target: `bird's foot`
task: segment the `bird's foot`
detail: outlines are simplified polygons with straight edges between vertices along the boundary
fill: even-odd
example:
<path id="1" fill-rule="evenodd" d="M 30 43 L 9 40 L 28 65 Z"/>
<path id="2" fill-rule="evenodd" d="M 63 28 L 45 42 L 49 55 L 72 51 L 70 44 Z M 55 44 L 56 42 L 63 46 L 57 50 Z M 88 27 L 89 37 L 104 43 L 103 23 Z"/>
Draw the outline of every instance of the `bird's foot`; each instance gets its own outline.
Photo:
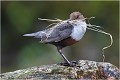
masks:
<path id="1" fill-rule="evenodd" d="M 69 63 L 65 62 L 59 64 L 63 66 L 68 66 L 73 67 L 77 65 L 77 61 L 72 61 Z"/>

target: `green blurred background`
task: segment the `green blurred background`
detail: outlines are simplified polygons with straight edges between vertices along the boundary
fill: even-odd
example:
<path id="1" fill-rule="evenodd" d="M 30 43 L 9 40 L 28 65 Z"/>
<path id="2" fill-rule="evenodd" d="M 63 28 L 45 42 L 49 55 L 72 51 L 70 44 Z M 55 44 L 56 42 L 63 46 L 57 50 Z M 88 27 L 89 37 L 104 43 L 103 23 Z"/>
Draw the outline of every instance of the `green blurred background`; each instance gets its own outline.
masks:
<path id="1" fill-rule="evenodd" d="M 45 27 L 50 23 L 47 23 L 43 21 L 39 21 L 38 18 L 47 18 L 52 19 L 57 18 L 62 19 L 64 20 L 69 18 L 69 14 L 72 12 L 76 11 L 80 11 L 85 17 L 89 17 L 94 16 L 97 18 L 90 20 L 91 24 L 92 24 L 104 27 L 104 29 L 103 30 L 109 33 L 113 36 L 114 41 L 113 45 L 109 48 L 105 50 L 106 62 L 110 62 L 118 67 L 119 65 L 119 2 L 117 1 L 73 1 L 69 2 L 65 1 L 59 2 L 61 1 L 49 1 L 51 2 L 45 1 L 46 2 L 38 1 L 22 1 L 2 1 L 1 4 L 1 30 L 2 38 L 1 49 L 1 57 L 2 61 L 1 63 L 2 73 L 4 72 L 13 71 L 19 69 L 48 64 L 53 64 L 63 62 L 63 59 L 59 54 L 56 49 L 57 48 L 52 45 L 47 44 L 42 44 L 37 40 L 33 38 L 25 37 L 21 36 L 26 33 L 30 33 L 45 29 Z M 87 30 L 83 38 L 78 43 L 73 45 L 69 47 L 64 48 L 64 53 L 69 60 L 85 60 L 102 61 L 102 53 L 101 55 L 102 50 L 101 49 L 109 44 L 110 44 L 110 40 L 109 36 L 89 30 Z"/>

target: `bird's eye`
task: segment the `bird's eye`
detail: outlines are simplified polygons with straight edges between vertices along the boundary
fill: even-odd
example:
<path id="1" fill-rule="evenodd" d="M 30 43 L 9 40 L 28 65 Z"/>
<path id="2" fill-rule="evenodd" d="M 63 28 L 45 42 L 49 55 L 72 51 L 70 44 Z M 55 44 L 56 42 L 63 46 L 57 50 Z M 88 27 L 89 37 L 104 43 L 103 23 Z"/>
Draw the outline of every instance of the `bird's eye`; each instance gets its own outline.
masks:
<path id="1" fill-rule="evenodd" d="M 77 15 L 76 18 L 79 18 L 79 15 Z"/>

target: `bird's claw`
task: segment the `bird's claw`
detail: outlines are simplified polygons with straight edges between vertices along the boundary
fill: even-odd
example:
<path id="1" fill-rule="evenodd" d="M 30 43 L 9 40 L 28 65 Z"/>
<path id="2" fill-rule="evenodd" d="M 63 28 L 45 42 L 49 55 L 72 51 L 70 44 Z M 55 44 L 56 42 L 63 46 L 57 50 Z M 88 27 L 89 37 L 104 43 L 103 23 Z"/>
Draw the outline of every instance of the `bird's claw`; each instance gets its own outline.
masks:
<path id="1" fill-rule="evenodd" d="M 77 61 L 71 61 L 70 63 L 64 62 L 65 63 L 60 63 L 60 65 L 64 66 L 68 66 L 73 67 L 77 65 Z"/>

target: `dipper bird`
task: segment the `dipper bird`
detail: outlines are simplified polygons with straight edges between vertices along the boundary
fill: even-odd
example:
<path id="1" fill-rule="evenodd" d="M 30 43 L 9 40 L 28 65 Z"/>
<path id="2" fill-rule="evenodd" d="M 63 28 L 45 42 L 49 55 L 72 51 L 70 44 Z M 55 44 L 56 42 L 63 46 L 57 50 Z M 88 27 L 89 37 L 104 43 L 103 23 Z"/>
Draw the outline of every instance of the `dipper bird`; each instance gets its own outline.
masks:
<path id="1" fill-rule="evenodd" d="M 65 57 L 62 51 L 62 47 L 63 48 L 67 46 L 69 46 L 76 43 L 77 42 L 81 39 L 86 31 L 87 25 L 85 21 L 85 19 L 83 15 L 79 12 L 73 12 L 72 14 L 71 12 L 69 19 L 62 21 L 60 21 L 55 25 L 42 31 L 34 32 L 36 33 L 26 34 L 22 36 L 32 36 L 39 39 L 41 43 L 48 43 L 56 46 L 58 51 L 62 57 L 63 57 L 65 61 L 69 66 L 73 66 L 71 62 Z"/>

